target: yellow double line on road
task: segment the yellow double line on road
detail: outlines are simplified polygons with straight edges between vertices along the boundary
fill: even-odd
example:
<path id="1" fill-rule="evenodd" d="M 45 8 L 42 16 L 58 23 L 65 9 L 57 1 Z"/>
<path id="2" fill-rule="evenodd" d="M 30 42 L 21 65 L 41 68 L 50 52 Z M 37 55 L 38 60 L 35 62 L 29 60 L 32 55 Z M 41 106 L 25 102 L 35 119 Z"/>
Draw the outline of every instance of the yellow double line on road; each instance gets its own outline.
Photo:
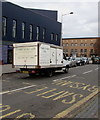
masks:
<path id="1" fill-rule="evenodd" d="M 7 117 L 16 113 L 20 112 L 22 110 L 19 109 L 13 112 L 11 112 L 5 115 L 1 116 L 0 115 L 0 119 Z"/>
<path id="2" fill-rule="evenodd" d="M 76 103 L 67 109 L 59 113 L 55 116 L 53 118 L 59 118 L 57 120 L 61 118 L 67 117 L 69 113 L 70 113 L 77 108 L 84 104 L 96 95 L 97 95 L 99 91 L 98 90 L 94 92 L 89 95 Z M 52 120 L 54 119 L 50 119 Z"/>

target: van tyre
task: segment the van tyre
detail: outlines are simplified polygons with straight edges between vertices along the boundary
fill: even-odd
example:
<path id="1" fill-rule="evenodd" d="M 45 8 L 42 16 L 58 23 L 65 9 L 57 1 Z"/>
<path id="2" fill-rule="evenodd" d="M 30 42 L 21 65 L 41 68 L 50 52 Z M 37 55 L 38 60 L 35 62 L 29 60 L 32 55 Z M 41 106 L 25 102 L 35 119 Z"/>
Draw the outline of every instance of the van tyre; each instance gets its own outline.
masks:
<path id="1" fill-rule="evenodd" d="M 53 76 L 54 71 L 52 70 L 47 70 L 46 75 L 46 76 L 51 77 Z"/>
<path id="2" fill-rule="evenodd" d="M 66 67 L 65 66 L 64 73 L 68 73 L 69 69 L 70 68 Z"/>
<path id="3" fill-rule="evenodd" d="M 30 78 L 31 77 L 34 77 L 35 75 L 36 74 L 29 73 Z"/>

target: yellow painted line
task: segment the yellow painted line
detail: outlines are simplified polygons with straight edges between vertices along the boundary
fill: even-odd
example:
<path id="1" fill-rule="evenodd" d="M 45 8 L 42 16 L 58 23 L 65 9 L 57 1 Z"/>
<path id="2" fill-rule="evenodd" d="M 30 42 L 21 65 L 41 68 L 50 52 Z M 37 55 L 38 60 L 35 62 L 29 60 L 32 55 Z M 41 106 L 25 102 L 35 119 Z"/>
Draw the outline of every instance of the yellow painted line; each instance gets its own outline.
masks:
<path id="1" fill-rule="evenodd" d="M 48 88 L 49 87 L 45 87 L 45 88 L 35 90 L 35 91 L 28 92 L 24 92 L 24 93 L 29 94 L 35 93 L 36 92 L 41 91 Z"/>
<path id="2" fill-rule="evenodd" d="M 90 99 L 96 95 L 97 93 L 98 95 L 98 90 L 94 92 L 89 95 L 76 103 L 67 109 L 60 113 L 59 113 L 54 117 L 53 118 L 64 118 L 66 116 L 76 108 L 77 108 L 88 101 Z M 54 119 L 52 119 L 52 120 L 53 120 Z"/>
<path id="3" fill-rule="evenodd" d="M 35 96 L 45 95 L 43 94 L 49 93 L 58 89 L 53 89 L 48 91 L 47 91 L 43 93 L 38 94 Z"/>
<path id="4" fill-rule="evenodd" d="M 35 118 L 35 115 L 34 115 L 30 113 L 25 113 L 16 117 L 17 119 L 24 118 L 24 116 L 27 116 L 25 115 L 29 116 L 29 119 Z"/>
<path id="5" fill-rule="evenodd" d="M 10 106 L 8 105 L 2 105 L 4 106 L 0 106 L 0 108 L 4 108 L 6 108 L 2 110 L 2 109 L 0 111 L 1 112 L 6 111 L 10 109 Z"/>
<path id="6" fill-rule="evenodd" d="M 22 110 L 18 109 L 20 110 L 17 110 L 13 112 L 11 112 L 0 117 L 0 119 L 7 117 L 16 113 L 20 112 Z"/>

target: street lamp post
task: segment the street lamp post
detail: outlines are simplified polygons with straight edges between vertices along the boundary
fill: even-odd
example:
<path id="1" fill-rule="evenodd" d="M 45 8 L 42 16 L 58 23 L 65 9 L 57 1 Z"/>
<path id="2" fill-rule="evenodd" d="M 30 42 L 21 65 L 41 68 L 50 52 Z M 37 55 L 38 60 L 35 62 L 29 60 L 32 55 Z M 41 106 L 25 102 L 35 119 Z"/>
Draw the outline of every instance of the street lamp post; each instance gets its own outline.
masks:
<path id="1" fill-rule="evenodd" d="M 73 12 L 71 12 L 67 14 L 62 14 L 61 17 L 61 35 L 60 46 L 62 46 L 62 28 L 63 20 L 63 16 L 71 14 L 73 14 Z"/>

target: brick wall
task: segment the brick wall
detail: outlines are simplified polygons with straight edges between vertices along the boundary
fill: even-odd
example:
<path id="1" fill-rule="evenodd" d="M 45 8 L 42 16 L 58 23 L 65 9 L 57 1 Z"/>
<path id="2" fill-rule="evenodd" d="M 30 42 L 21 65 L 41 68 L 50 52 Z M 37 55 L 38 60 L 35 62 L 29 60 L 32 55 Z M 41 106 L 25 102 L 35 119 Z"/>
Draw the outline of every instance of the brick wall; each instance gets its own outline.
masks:
<path id="1" fill-rule="evenodd" d="M 69 38 L 71 39 L 64 38 L 66 39 L 62 39 L 63 49 L 65 54 L 69 56 L 72 56 L 70 55 L 75 54 L 80 57 L 80 56 L 84 56 L 89 57 L 93 55 L 97 55 L 100 56 L 100 38 Z"/>

